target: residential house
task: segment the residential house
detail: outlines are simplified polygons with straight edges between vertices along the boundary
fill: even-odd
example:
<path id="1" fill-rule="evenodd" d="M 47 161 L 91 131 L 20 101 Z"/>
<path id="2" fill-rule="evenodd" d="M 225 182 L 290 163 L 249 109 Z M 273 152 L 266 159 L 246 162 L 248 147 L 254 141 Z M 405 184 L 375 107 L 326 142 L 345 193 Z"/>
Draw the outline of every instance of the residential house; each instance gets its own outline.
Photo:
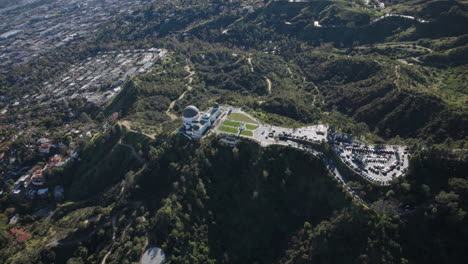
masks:
<path id="1" fill-rule="evenodd" d="M 49 143 L 44 143 L 40 145 L 38 150 L 40 154 L 49 154 L 50 152 L 51 144 Z"/>
<path id="2" fill-rule="evenodd" d="M 43 174 L 43 170 L 42 169 L 38 169 L 33 173 L 32 180 L 32 184 L 35 186 L 43 186 L 45 183 L 45 178 Z"/>

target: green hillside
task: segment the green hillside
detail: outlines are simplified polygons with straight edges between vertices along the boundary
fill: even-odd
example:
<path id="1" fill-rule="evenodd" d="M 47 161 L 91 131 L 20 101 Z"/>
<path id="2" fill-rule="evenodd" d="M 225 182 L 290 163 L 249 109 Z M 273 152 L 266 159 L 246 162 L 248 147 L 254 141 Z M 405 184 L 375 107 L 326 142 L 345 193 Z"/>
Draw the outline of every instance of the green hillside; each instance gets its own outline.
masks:
<path id="1" fill-rule="evenodd" d="M 454 262 L 461 257 L 462 245 L 456 239 L 446 244 L 437 242 L 453 238 L 453 232 L 466 229 L 466 177 L 466 162 L 450 158 L 450 153 L 442 149 L 416 150 L 411 173 L 408 177 L 384 189 L 353 183 L 349 183 L 370 199 L 370 208 L 354 202 L 341 189 L 319 159 L 305 152 L 284 147 L 270 147 L 265 149 L 252 142 L 240 142 L 236 148 L 226 146 L 211 137 L 199 142 L 190 142 L 181 136 L 163 137 L 152 140 L 140 135 L 129 133 L 119 136 L 117 129 L 114 135 L 122 141 L 112 148 L 126 143 L 126 157 L 113 164 L 112 169 L 97 170 L 94 178 L 89 178 L 85 172 L 91 160 L 80 159 L 71 169 L 77 172 L 72 178 L 69 195 L 80 199 L 59 204 L 51 217 L 37 222 L 35 218 L 21 220 L 34 236 L 26 243 L 2 252 L 3 260 L 7 263 L 16 258 L 19 263 L 36 263 L 53 260 L 57 263 L 70 263 L 65 256 L 74 255 L 73 259 L 79 263 L 100 263 L 106 252 L 112 252 L 109 261 L 138 261 L 141 250 L 146 243 L 155 244 L 163 248 L 168 257 L 168 263 L 211 263 L 224 262 L 241 263 L 258 261 L 262 263 L 353 263 L 364 260 L 370 263 L 396 263 L 408 261 L 419 263 L 429 260 L 426 255 L 416 253 L 438 248 L 430 259 L 436 261 L 447 260 L 445 253 L 449 251 Z M 112 137 L 102 135 L 86 147 L 93 151 L 103 148 L 100 144 L 112 146 Z M 414 212 L 408 215 L 399 213 L 399 203 L 408 204 Z M 100 181 L 106 181 L 107 187 L 101 186 L 99 194 L 95 191 Z M 446 178 L 439 177 L 448 167 L 452 168 Z M 128 161 L 136 166 L 128 172 Z M 133 157 L 132 147 L 139 156 Z M 116 177 L 116 171 L 126 175 Z M 433 238 L 419 240 L 429 235 Z M 465 239 L 462 232 L 459 239 Z"/>
<path id="2" fill-rule="evenodd" d="M 334 263 L 390 264 L 465 263 L 468 237 L 468 106 L 468 3 L 464 0 L 380 0 L 386 7 L 381 9 L 360 0 L 261 1 L 189 0 L 138 2 L 131 11 L 112 14 L 90 37 L 78 36 L 0 74 L 0 252 L 0 263 L 111 264 L 139 263 L 145 250 L 152 247 L 161 247 L 166 257 L 165 264 L 263 263 L 285 264 Z M 275 125 L 296 128 L 326 123 L 330 128 L 378 146 L 399 144 L 409 161 L 408 170 L 385 186 L 369 181 L 345 165 L 327 141 L 299 147 L 290 141 L 274 146 L 280 139 L 271 135 Z M 64 97 L 50 103 L 45 98 L 44 88 L 76 64 L 96 55 L 125 50 L 125 60 L 136 57 L 133 50 L 149 50 L 154 48 L 167 50 L 167 56 L 153 62 L 141 74 L 125 76 L 147 62 L 140 60 L 110 81 L 119 85 L 114 97 L 100 105 L 93 96 L 70 99 L 64 80 L 60 83 Z M 214 104 L 234 106 L 234 113 L 221 122 L 217 132 L 224 131 L 237 140 L 235 144 L 225 144 L 213 130 L 199 140 L 191 140 L 177 132 L 182 125 L 182 112 L 190 104 L 203 111 Z M 20 177 L 35 172 L 38 168 L 45 168 L 46 185 L 33 189 L 48 188 L 49 196 L 28 198 L 13 193 L 25 183 L 14 184 Z M 64 188 L 64 195 L 55 197 L 52 189 L 59 184 Z M 81 6 L 74 3 L 62 12 L 81 12 Z M 110 88 L 100 83 L 91 92 L 101 92 Z M 50 153 L 42 153 L 43 142 L 50 143 Z M 51 17 L 35 18 L 36 22 L 47 23 Z M 60 167 L 51 159 L 64 158 Z M 254 118 L 238 113 L 237 106 Z M 0 1 L 0 7 L 10 5 L 10 1 Z"/>

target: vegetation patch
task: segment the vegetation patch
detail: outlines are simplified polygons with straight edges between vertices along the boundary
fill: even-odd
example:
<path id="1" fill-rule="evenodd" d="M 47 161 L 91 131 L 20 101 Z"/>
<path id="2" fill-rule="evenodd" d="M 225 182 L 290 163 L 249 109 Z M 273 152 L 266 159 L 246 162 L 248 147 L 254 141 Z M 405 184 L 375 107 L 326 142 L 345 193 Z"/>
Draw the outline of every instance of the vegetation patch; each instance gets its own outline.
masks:
<path id="1" fill-rule="evenodd" d="M 226 120 L 226 121 L 223 122 L 223 125 L 227 126 L 236 127 L 240 127 L 241 125 L 240 123 Z"/>
<path id="2" fill-rule="evenodd" d="M 249 136 L 253 136 L 253 132 L 249 130 L 245 130 L 241 132 L 241 135 Z"/>
<path id="3" fill-rule="evenodd" d="M 246 128 L 250 130 L 254 130 L 258 128 L 258 127 L 259 126 L 255 125 L 246 124 Z"/>
<path id="4" fill-rule="evenodd" d="M 238 129 L 236 128 L 225 126 L 220 126 L 218 129 L 218 130 L 226 132 L 231 133 L 237 134 L 238 133 Z"/>
<path id="5" fill-rule="evenodd" d="M 227 117 L 230 119 L 236 121 L 241 121 L 243 122 L 257 124 L 257 122 L 251 118 L 246 115 L 245 115 L 241 113 L 232 113 Z"/>

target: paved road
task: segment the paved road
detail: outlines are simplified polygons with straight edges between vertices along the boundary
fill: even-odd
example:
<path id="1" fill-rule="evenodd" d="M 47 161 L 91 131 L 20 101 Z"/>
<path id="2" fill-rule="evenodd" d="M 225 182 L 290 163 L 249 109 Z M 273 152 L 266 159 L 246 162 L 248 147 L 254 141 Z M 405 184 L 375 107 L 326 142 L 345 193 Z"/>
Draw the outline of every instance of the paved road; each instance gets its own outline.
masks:
<path id="1" fill-rule="evenodd" d="M 326 157 L 323 153 L 316 150 L 309 146 L 292 142 L 296 144 L 289 145 L 289 146 L 294 147 L 305 150 L 306 151 L 310 153 L 319 158 L 330 172 L 341 185 L 343 185 L 344 190 L 346 190 L 353 198 L 369 207 L 370 203 L 363 200 L 351 187 L 347 186 L 348 181 L 344 175 L 340 172 L 333 160 L 330 159 Z"/>

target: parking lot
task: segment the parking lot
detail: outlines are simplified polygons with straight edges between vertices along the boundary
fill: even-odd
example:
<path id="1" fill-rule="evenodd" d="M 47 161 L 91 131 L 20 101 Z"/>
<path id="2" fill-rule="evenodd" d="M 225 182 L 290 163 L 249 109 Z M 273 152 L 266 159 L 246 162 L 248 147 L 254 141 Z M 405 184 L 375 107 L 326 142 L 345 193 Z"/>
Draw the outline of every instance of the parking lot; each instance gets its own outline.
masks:
<path id="1" fill-rule="evenodd" d="M 261 143 L 262 146 L 267 146 L 273 144 L 290 145 L 288 146 L 297 145 L 295 142 L 287 140 L 281 140 L 281 138 L 286 139 L 286 138 L 298 140 L 302 140 L 312 142 L 321 142 L 322 140 L 326 140 L 326 136 L 327 130 L 326 126 L 322 125 L 311 126 L 299 128 L 288 128 L 276 126 L 261 124 L 259 128 L 255 130 L 253 138 Z"/>
<path id="2" fill-rule="evenodd" d="M 384 185 L 389 184 L 392 179 L 402 176 L 408 169 L 408 154 L 406 148 L 403 146 L 373 146 L 355 142 L 353 143 L 339 143 L 333 145 L 334 150 L 347 165 L 368 180 L 372 182 Z"/>

